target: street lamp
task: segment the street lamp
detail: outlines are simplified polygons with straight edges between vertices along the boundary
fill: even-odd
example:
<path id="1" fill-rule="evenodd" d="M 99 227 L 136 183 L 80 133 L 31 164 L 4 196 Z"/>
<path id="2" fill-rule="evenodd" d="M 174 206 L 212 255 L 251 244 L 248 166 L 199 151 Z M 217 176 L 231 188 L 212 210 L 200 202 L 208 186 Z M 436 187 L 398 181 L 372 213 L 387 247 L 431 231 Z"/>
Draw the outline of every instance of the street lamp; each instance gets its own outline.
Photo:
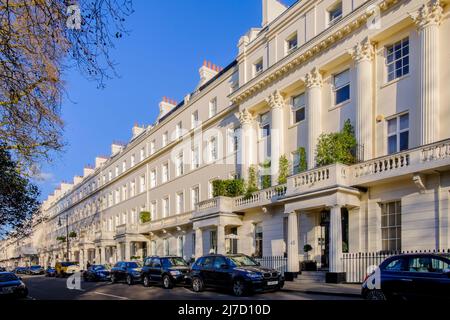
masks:
<path id="1" fill-rule="evenodd" d="M 66 221 L 66 261 L 69 262 L 69 232 L 68 217 L 62 219 Z M 59 217 L 58 226 L 60 227 L 62 226 L 61 217 Z"/>

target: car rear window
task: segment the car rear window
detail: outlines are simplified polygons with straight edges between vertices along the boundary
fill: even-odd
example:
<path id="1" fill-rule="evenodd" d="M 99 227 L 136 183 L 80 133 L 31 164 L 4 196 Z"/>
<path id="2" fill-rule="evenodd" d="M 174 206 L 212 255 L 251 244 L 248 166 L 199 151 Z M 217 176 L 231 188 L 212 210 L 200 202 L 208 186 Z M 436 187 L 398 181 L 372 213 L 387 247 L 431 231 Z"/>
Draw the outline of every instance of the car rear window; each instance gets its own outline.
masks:
<path id="1" fill-rule="evenodd" d="M 0 282 L 5 282 L 14 281 L 18 280 L 17 276 L 13 274 L 9 273 L 5 274 L 0 274 Z"/>
<path id="2" fill-rule="evenodd" d="M 163 259 L 163 266 L 166 267 L 172 267 L 183 266 L 187 266 L 186 262 L 181 258 L 165 258 L 167 259 Z"/>
<path id="3" fill-rule="evenodd" d="M 247 256 L 231 256 L 233 257 L 229 257 L 229 258 L 234 265 L 238 267 L 249 266 L 257 266 L 258 264 L 256 261 L 251 258 Z"/>

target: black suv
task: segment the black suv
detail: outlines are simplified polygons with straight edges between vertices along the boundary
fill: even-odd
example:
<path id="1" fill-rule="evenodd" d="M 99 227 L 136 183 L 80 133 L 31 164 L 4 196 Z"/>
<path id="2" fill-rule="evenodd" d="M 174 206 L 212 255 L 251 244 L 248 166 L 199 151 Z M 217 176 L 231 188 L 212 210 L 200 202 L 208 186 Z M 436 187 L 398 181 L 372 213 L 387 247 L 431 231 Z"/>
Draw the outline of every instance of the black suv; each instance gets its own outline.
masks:
<path id="1" fill-rule="evenodd" d="M 202 292 L 207 287 L 211 287 L 228 289 L 232 289 L 235 296 L 242 296 L 256 292 L 281 289 L 284 285 L 284 276 L 279 272 L 275 270 L 262 267 L 260 264 L 253 259 L 245 255 L 240 254 L 238 255 L 210 255 L 199 258 L 192 267 L 188 280 L 191 284 L 194 292 Z"/>
<path id="2" fill-rule="evenodd" d="M 413 299 L 450 299 L 450 259 L 446 256 L 434 254 L 407 254 L 390 257 L 381 264 L 377 270 L 367 277 L 362 286 L 362 296 L 366 299 L 370 300 Z"/>
<path id="3" fill-rule="evenodd" d="M 185 284 L 185 278 L 189 270 L 188 266 L 184 259 L 179 257 L 161 257 L 155 256 L 146 258 L 141 273 L 142 280 L 145 287 L 149 287 L 153 283 L 162 283 L 163 287 L 167 289 L 171 289 L 174 285 L 179 284 Z"/>

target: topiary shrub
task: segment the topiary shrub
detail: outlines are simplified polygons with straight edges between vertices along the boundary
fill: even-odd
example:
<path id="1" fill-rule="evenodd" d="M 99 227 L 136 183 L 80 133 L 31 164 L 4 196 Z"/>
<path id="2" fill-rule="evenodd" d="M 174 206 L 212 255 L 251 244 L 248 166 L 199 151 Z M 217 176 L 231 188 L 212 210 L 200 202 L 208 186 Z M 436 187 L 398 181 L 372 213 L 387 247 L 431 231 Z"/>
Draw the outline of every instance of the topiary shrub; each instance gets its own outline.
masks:
<path id="1" fill-rule="evenodd" d="M 339 163 L 350 165 L 356 163 L 355 151 L 357 144 L 353 127 L 349 119 L 344 124 L 342 131 L 338 133 L 322 134 L 319 139 L 316 154 L 316 162 L 318 166 L 324 166 Z"/>
<path id="2" fill-rule="evenodd" d="M 307 156 L 306 151 L 304 147 L 300 147 L 298 150 L 299 158 L 299 173 L 302 172 L 306 171 L 308 168 L 307 160 Z"/>
<path id="3" fill-rule="evenodd" d="M 151 213 L 146 211 L 144 211 L 140 213 L 140 219 L 141 223 L 146 223 L 151 222 Z"/>
<path id="4" fill-rule="evenodd" d="M 235 197 L 243 195 L 245 191 L 245 185 L 243 180 L 241 179 L 231 179 L 229 180 L 217 180 L 213 181 L 213 196 L 216 197 L 224 196 L 225 197 Z"/>
<path id="5" fill-rule="evenodd" d="M 270 173 L 271 166 L 271 162 L 267 160 L 259 166 L 262 168 L 261 181 L 261 185 L 262 189 L 266 189 L 271 187 L 272 186 L 271 171 Z"/>
<path id="6" fill-rule="evenodd" d="M 258 179 L 257 169 L 255 165 L 253 165 L 249 167 L 248 172 L 248 180 L 246 186 L 245 196 L 246 198 L 250 198 L 254 192 L 258 191 L 258 187 L 257 183 Z"/>
<path id="7" fill-rule="evenodd" d="M 286 156 L 287 155 L 284 155 L 280 157 L 279 162 L 279 171 L 278 184 L 281 185 L 286 184 L 289 172 L 289 161 Z"/>

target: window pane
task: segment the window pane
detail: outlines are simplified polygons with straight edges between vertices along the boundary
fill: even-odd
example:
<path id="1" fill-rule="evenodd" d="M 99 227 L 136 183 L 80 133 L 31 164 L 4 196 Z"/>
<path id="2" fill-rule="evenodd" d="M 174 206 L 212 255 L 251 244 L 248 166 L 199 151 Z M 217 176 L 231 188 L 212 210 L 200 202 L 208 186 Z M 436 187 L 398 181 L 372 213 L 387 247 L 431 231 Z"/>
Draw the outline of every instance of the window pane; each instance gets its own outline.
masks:
<path id="1" fill-rule="evenodd" d="M 349 70 L 347 70 L 339 74 L 335 75 L 334 80 L 335 83 L 334 84 L 336 88 L 342 87 L 350 82 L 350 75 Z"/>
<path id="2" fill-rule="evenodd" d="M 350 86 L 348 85 L 336 91 L 336 104 L 339 104 L 346 101 L 350 99 Z"/>
<path id="3" fill-rule="evenodd" d="M 293 98 L 293 104 L 294 108 L 299 108 L 305 106 L 305 94 L 302 94 Z"/>
<path id="4" fill-rule="evenodd" d="M 400 130 L 404 130 L 409 128 L 409 114 L 407 114 L 400 117 Z"/>
<path id="5" fill-rule="evenodd" d="M 397 130 L 397 118 L 393 119 L 388 121 L 388 134 L 395 134 Z"/>
<path id="6" fill-rule="evenodd" d="M 408 131 L 400 134 L 400 151 L 407 150 L 409 149 L 409 131 Z"/>
<path id="7" fill-rule="evenodd" d="M 295 122 L 297 123 L 301 121 L 305 120 L 305 108 L 302 108 L 298 110 L 295 113 Z"/>
<path id="8" fill-rule="evenodd" d="M 396 153 L 398 149 L 397 148 L 397 136 L 395 135 L 388 138 L 388 153 L 391 154 Z"/>

